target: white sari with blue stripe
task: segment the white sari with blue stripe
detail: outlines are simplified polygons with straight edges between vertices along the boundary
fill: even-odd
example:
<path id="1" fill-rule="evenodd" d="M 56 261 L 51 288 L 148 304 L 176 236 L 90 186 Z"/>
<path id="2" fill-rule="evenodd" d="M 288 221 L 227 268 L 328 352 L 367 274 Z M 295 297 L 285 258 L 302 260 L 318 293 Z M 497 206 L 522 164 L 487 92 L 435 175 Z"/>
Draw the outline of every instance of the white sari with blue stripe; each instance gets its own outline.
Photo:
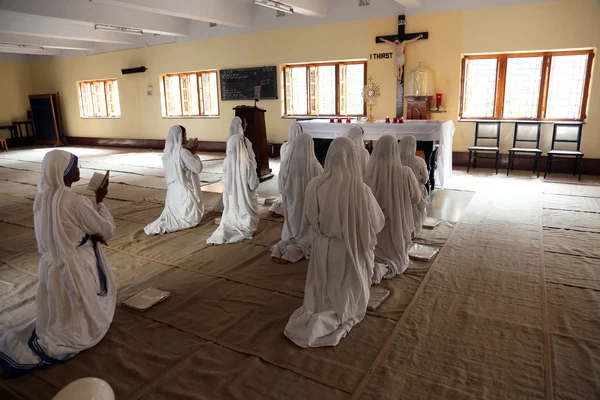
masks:
<path id="1" fill-rule="evenodd" d="M 72 167 L 76 159 L 71 153 L 54 149 L 46 155 L 42 164 L 42 172 L 34 205 L 34 221 L 36 237 L 40 254 L 38 289 L 36 299 L 36 319 L 0 334 L 0 365 L 10 372 L 20 373 L 69 360 L 79 352 L 94 346 L 102 339 L 108 330 L 114 314 L 116 298 L 116 287 L 112 272 L 106 261 L 100 245 L 93 242 L 90 237 L 96 234 L 109 241 L 115 230 L 114 220 L 103 202 L 95 205 L 87 198 L 73 192 L 64 183 L 64 176 Z"/>

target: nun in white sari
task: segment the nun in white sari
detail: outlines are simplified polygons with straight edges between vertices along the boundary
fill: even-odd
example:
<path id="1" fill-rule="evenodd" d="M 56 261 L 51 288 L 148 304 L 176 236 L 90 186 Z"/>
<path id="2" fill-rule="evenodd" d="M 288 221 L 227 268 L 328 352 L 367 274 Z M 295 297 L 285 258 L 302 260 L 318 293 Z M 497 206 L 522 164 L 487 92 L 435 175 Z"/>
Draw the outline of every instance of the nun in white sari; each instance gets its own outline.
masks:
<path id="1" fill-rule="evenodd" d="M 35 233 L 41 258 L 39 264 L 39 277 L 36 301 L 37 318 L 20 326 L 0 334 L 0 363 L 9 373 L 18 374 L 71 359 L 80 352 L 94 346 L 104 337 L 113 319 L 116 297 L 116 286 L 111 269 L 107 263 L 100 245 L 111 238 L 115 230 L 113 218 L 102 201 L 107 191 L 106 187 L 99 189 L 96 194 L 97 205 L 86 197 L 72 192 L 70 186 L 79 179 L 79 170 L 77 166 L 77 157 L 63 150 L 52 150 L 46 154 L 42 162 L 41 173 L 33 208 Z"/>
<path id="2" fill-rule="evenodd" d="M 162 158 L 167 186 L 167 191 L 164 209 L 159 218 L 144 228 L 145 233 L 149 235 L 160 235 L 194 227 L 199 224 L 204 214 L 204 206 L 202 198 L 199 174 L 202 170 L 203 166 L 199 157 L 183 146 L 186 140 L 183 126 L 176 125 L 170 128 L 165 145 L 164 153 Z"/>
<path id="3" fill-rule="evenodd" d="M 377 234 L 384 227 L 384 216 L 369 187 L 363 183 L 357 155 L 357 148 L 349 138 L 341 137 L 333 141 L 327 153 L 324 173 L 310 182 L 306 190 L 304 211 L 313 231 L 312 251 L 307 276 L 303 305 L 292 314 L 283 333 L 299 347 L 335 346 L 366 314 L 374 265 L 374 252 Z"/>
<path id="4" fill-rule="evenodd" d="M 353 126 L 346 134 L 346 136 L 353 141 L 357 148 L 357 154 L 359 162 L 359 165 L 361 169 L 361 173 L 364 178 L 369 160 L 370 156 L 368 151 L 364 145 L 364 131 L 361 127 L 357 126 Z"/>
<path id="5" fill-rule="evenodd" d="M 409 167 L 413 172 L 420 185 L 421 194 L 421 198 L 418 204 L 413 205 L 414 233 L 415 238 L 420 234 L 423 224 L 427 216 L 426 208 L 428 203 L 428 192 L 426 186 L 429 180 L 429 177 L 427 165 L 424 159 L 416 155 L 416 140 L 414 136 L 407 136 L 401 140 L 399 145 L 400 151 L 400 156 L 403 165 Z"/>
<path id="6" fill-rule="evenodd" d="M 258 226 L 259 219 L 257 190 L 259 185 L 259 181 L 256 171 L 256 162 L 251 142 L 244 137 L 242 123 L 240 117 L 235 117 L 231 126 L 238 128 L 238 133 L 231 134 L 228 140 L 226 157 L 224 163 L 222 180 L 224 188 L 223 195 L 223 212 L 220 224 L 217 229 L 206 242 L 211 245 L 234 243 L 247 239 L 251 239 L 253 234 Z"/>
<path id="7" fill-rule="evenodd" d="M 294 123 L 288 127 L 288 141 L 284 142 L 281 147 L 280 152 L 280 175 L 285 161 L 288 157 L 290 155 L 294 140 L 302 131 L 301 125 L 297 123 Z M 272 204 L 269 210 L 272 215 L 284 216 L 284 209 L 285 207 L 282 200 L 282 196 L 279 196 L 277 200 Z"/>
<path id="8" fill-rule="evenodd" d="M 382 231 L 378 233 L 375 253 L 376 271 L 382 270 L 384 274 L 383 278 L 389 279 L 404 272 L 409 264 L 408 252 L 412 245 L 411 235 L 414 229 L 413 212 L 413 206 L 421 201 L 421 191 L 419 184 L 410 168 L 402 165 L 396 138 L 387 134 L 378 140 L 371 156 L 367 171 L 366 180 L 381 208 L 385 217 L 385 226 Z M 379 277 L 372 279 L 377 282 Z"/>
<path id="9" fill-rule="evenodd" d="M 299 261 L 304 258 L 310 259 L 312 236 L 311 228 L 303 213 L 305 192 L 309 182 L 315 177 L 319 176 L 324 171 L 314 153 L 314 142 L 311 136 L 302 133 L 297 136 L 292 145 L 289 157 L 285 159 L 281 166 L 279 177 L 279 189 L 281 193 L 284 213 L 285 218 L 280 242 L 272 247 L 272 261 L 282 264 Z"/>

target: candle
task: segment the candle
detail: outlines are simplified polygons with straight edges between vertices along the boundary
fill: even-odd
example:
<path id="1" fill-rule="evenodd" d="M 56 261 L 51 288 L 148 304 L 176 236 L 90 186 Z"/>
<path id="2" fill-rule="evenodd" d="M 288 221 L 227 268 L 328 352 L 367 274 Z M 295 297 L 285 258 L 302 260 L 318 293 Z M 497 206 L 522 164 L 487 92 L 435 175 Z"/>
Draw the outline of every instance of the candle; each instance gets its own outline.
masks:
<path id="1" fill-rule="evenodd" d="M 342 123 L 342 119 L 340 116 L 337 121 L 338 123 Z"/>
<path id="2" fill-rule="evenodd" d="M 398 123 L 398 118 L 396 117 L 393 118 L 393 123 Z"/>
<path id="3" fill-rule="evenodd" d="M 351 121 L 350 117 L 347 117 L 346 122 L 347 123 L 351 123 Z"/>
<path id="4" fill-rule="evenodd" d="M 386 116 L 386 121 L 385 119 L 386 123 L 390 123 L 390 117 L 388 116 Z"/>
<path id="5" fill-rule="evenodd" d="M 437 93 L 436 96 L 436 108 L 440 108 L 442 104 L 442 95 L 441 93 Z"/>
<path id="6" fill-rule="evenodd" d="M 330 118 L 330 123 L 334 123 L 334 118 Z"/>
<path id="7" fill-rule="evenodd" d="M 399 117 L 399 123 L 403 123 L 403 117 Z"/>

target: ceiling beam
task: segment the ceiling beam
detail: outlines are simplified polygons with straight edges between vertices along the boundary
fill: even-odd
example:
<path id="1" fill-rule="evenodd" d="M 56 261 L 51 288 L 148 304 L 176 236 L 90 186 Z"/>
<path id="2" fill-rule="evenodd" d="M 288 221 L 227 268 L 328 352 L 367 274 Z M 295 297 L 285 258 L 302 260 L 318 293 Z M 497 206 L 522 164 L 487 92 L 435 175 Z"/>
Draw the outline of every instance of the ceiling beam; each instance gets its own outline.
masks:
<path id="1" fill-rule="evenodd" d="M 5 47 L 0 44 L 0 53 L 18 54 L 37 55 L 58 56 L 60 52 L 56 49 L 44 49 L 42 50 L 29 48 L 9 47 Z"/>
<path id="2" fill-rule="evenodd" d="M 85 50 L 92 50 L 95 48 L 94 43 L 90 42 L 61 39 L 31 36 L 8 33 L 0 33 L 0 42 L 26 45 L 41 46 L 45 48 L 76 50 L 82 51 Z"/>
<path id="3" fill-rule="evenodd" d="M 290 6 L 294 9 L 294 13 L 300 14 L 313 17 L 325 17 L 327 13 L 327 7 L 326 0 L 285 0 L 281 2 L 286 4 Z"/>
<path id="4" fill-rule="evenodd" d="M 421 6 L 422 4 L 422 0 L 396 0 L 396 2 L 403 6 L 407 8 L 416 8 Z"/>
<path id="5" fill-rule="evenodd" d="M 66 19 L 91 24 L 95 23 L 129 27 L 143 30 L 148 33 L 172 36 L 187 36 L 189 29 L 189 21 L 180 18 L 131 9 L 118 9 L 106 4 L 93 3 L 89 1 L 75 0 L 0 0 L 0 10 L 4 10 L 47 17 Z"/>
<path id="6" fill-rule="evenodd" d="M 63 20 L 7 11 L 2 11 L 0 14 L 0 32 L 42 37 L 86 41 L 110 43 L 118 43 L 144 45 L 144 39 L 140 36 L 126 34 L 101 31 L 95 30 L 93 24 L 82 24 L 67 20 Z"/>
<path id="7" fill-rule="evenodd" d="M 159 14 L 207 22 L 212 22 L 221 25 L 243 28 L 251 26 L 251 16 L 252 2 L 244 0 L 149 0 L 90 0 L 95 2 L 109 4 Z"/>

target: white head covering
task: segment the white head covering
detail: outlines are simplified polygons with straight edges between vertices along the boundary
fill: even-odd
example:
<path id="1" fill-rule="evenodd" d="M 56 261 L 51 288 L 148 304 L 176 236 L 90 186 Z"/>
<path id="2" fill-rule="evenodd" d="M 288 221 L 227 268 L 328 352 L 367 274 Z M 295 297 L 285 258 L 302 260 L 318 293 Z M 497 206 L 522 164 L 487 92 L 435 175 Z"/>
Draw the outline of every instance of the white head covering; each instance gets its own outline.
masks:
<path id="1" fill-rule="evenodd" d="M 185 172 L 183 163 L 181 159 L 181 152 L 183 149 L 183 131 L 180 125 L 175 125 L 170 128 L 166 141 L 162 159 L 165 169 L 175 172 L 175 174 L 177 181 L 192 191 L 194 190 L 193 186 L 190 180 L 185 178 Z M 167 171 L 166 176 L 172 176 Z"/>
<path id="2" fill-rule="evenodd" d="M 391 224 L 391 233 L 393 237 L 405 239 L 393 241 L 398 253 L 402 255 L 405 251 L 404 244 L 410 242 L 414 225 L 412 204 L 415 202 L 411 199 L 411 189 L 419 194 L 418 184 L 410 168 L 403 166 L 400 156 L 396 138 L 390 135 L 386 135 L 379 139 L 371 156 L 367 171 L 366 180 L 379 204 L 386 218 L 387 223 Z M 417 193 L 415 199 L 419 198 Z"/>
<path id="3" fill-rule="evenodd" d="M 414 170 L 414 158 L 416 154 L 416 138 L 413 136 L 407 136 L 402 138 L 399 144 L 399 148 L 400 156 L 403 165 L 407 166 Z"/>
<path id="4" fill-rule="evenodd" d="M 302 133 L 302 127 L 299 123 L 294 123 L 289 126 L 288 131 L 288 141 L 282 144 L 280 151 L 280 159 L 282 164 L 289 154 L 291 150 L 294 141 L 297 136 Z"/>
<path id="5" fill-rule="evenodd" d="M 248 184 L 253 179 L 249 179 L 256 175 L 256 163 L 252 149 L 251 144 L 247 143 L 244 135 L 234 134 L 229 137 L 227 142 L 226 157 L 224 163 L 224 167 L 222 180 L 226 191 L 230 194 L 239 187 Z M 256 189 L 258 185 L 248 188 L 252 191 Z M 243 192 L 248 193 L 244 188 Z"/>
<path id="6" fill-rule="evenodd" d="M 243 127 L 243 123 L 241 119 L 241 118 L 236 116 L 232 119 L 230 127 L 230 136 L 236 135 L 237 134 L 244 135 Z"/>
<path id="7" fill-rule="evenodd" d="M 326 190 L 322 197 L 328 199 L 328 203 L 320 206 L 319 213 L 305 213 L 312 226 L 327 226 L 331 230 L 339 233 L 338 239 L 344 240 L 348 253 L 357 269 L 363 264 L 360 260 L 360 256 L 365 254 L 367 249 L 374 249 L 376 240 L 376 233 L 369 219 L 369 205 L 367 201 L 367 195 L 368 187 L 363 183 L 362 174 L 357 155 L 357 149 L 353 142 L 348 137 L 338 137 L 331 143 L 326 157 L 324 173 L 310 182 L 314 190 L 307 190 L 305 203 L 317 204 L 317 191 Z"/>
<path id="8" fill-rule="evenodd" d="M 355 145 L 357 149 L 357 156 L 359 161 L 359 165 L 361 169 L 361 176 L 364 177 L 369 159 L 369 154 L 364 145 L 364 130 L 358 126 L 354 126 L 346 133 L 346 137 L 350 139 Z"/>
<path id="9" fill-rule="evenodd" d="M 69 211 L 61 209 L 61 201 L 65 192 L 71 190 L 65 184 L 64 180 L 66 176 L 77 162 L 77 156 L 62 150 L 52 150 L 45 155 L 42 163 L 41 172 L 34 203 L 34 224 L 36 237 L 40 254 L 49 254 L 53 262 L 64 262 L 67 256 L 68 249 L 64 248 L 70 243 L 62 225 L 62 213 Z"/>
<path id="10" fill-rule="evenodd" d="M 292 155 L 282 162 L 279 178 L 279 189 L 282 194 L 284 193 L 288 196 L 294 197 L 293 188 L 298 187 L 302 187 L 305 189 L 308 183 L 312 178 L 321 174 L 323 170 L 314 153 L 314 140 L 309 134 L 300 133 L 295 139 L 290 149 Z M 290 177 L 300 176 L 305 181 L 298 182 Z M 298 174 L 294 174 L 293 171 L 298 171 Z M 298 193 L 302 195 L 302 198 L 305 193 Z"/>

